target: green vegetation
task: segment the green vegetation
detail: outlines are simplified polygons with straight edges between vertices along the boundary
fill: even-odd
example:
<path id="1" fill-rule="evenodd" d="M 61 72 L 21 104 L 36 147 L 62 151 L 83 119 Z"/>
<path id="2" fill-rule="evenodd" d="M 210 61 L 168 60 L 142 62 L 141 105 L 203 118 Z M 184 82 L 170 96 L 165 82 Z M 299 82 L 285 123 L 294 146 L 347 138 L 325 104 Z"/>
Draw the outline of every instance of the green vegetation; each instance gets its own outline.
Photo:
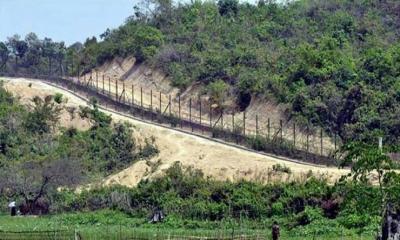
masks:
<path id="1" fill-rule="evenodd" d="M 143 181 L 135 188 L 117 186 L 102 188 L 94 188 L 77 194 L 73 191 L 66 190 L 52 194 L 52 211 L 58 215 L 40 218 L 34 225 L 31 219 L 23 219 L 19 226 L 23 225 L 23 229 L 35 228 L 39 229 L 51 220 L 51 226 L 56 229 L 61 227 L 78 228 L 86 231 L 95 228 L 104 233 L 108 229 L 116 228 L 120 225 L 125 228 L 146 229 L 154 233 L 158 231 L 183 231 L 190 232 L 232 230 L 253 233 L 258 232 L 268 233 L 273 221 L 276 220 L 281 224 L 284 234 L 289 237 L 312 237 L 313 235 L 331 237 L 344 235 L 356 237 L 359 233 L 372 239 L 380 224 L 380 193 L 379 189 L 364 182 L 354 182 L 346 181 L 333 185 L 328 185 L 325 181 L 311 178 L 304 182 L 279 183 L 266 185 L 242 181 L 236 183 L 222 182 L 204 178 L 202 173 L 193 169 L 183 169 L 178 163 L 168 169 L 165 176 L 157 178 L 152 181 Z M 148 218 L 155 209 L 162 209 L 168 217 L 162 224 L 148 224 Z M 15 229 L 14 224 L 5 224 L 6 229 Z M 61 214 L 66 212 L 77 212 L 72 214 Z"/>
<path id="2" fill-rule="evenodd" d="M 67 226 L 83 225 L 93 232 L 96 225 L 111 224 L 113 229 L 120 222 L 126 228 L 133 226 L 152 229 L 161 228 L 213 230 L 243 226 L 250 231 L 270 227 L 273 218 L 280 222 L 286 236 L 303 238 L 315 234 L 336 238 L 344 231 L 349 234 L 363 233 L 372 236 L 381 225 L 388 204 L 397 204 L 400 197 L 399 174 L 393 170 L 399 166 L 374 145 L 377 136 L 383 136 L 385 144 L 393 146 L 384 148 L 383 152 L 398 152 L 400 137 L 400 2 L 395 0 L 300 0 L 282 4 L 272 1 L 259 1 L 256 6 L 235 0 L 205 1 L 173 4 L 171 0 L 147 0 L 153 8 L 147 9 L 140 5 L 134 8 L 134 14 L 119 28 L 106 31 L 99 40 L 94 37 L 68 47 L 46 38 L 40 41 L 33 32 L 22 39 L 16 35 L 0 45 L 0 70 L 8 73 L 53 74 L 81 74 L 116 57 L 134 56 L 141 63 L 160 69 L 170 77 L 172 84 L 183 89 L 196 82 L 205 88 L 203 92 L 209 94 L 211 102 L 223 106 L 226 96 L 235 96 L 238 110 L 244 110 L 252 98 L 271 98 L 288 106 L 288 117 L 304 125 L 309 123 L 321 126 L 329 133 L 337 133 L 345 144 L 338 158 L 352 168 L 351 174 L 333 185 L 311 178 L 304 182 L 279 183 L 266 185 L 241 181 L 236 183 L 215 181 L 192 169 L 184 169 L 178 164 L 167 170 L 166 176 L 142 182 L 132 189 L 119 186 L 91 189 L 78 194 L 70 189 L 89 180 L 105 176 L 132 163 L 138 159 L 158 153 L 152 140 L 146 141 L 147 145 L 140 149 L 132 139 L 132 126 L 123 123 L 111 124 L 111 117 L 99 112 L 95 100 L 92 107 L 79 108 L 80 117 L 91 119 L 92 126 L 89 130 L 61 129 L 57 126 L 64 99 L 62 95 L 34 98 L 31 109 L 23 105 L 0 87 L 0 189 L 2 202 L 17 198 L 26 214 L 60 213 L 65 215 L 40 218 L 40 225 L 57 219 Z M 167 215 L 167 220 L 157 226 L 146 223 L 146 218 L 156 209 L 162 209 Z M 262 150 L 266 148 L 265 140 L 257 136 L 246 140 L 254 149 Z M 277 174 L 291 174 L 290 169 L 283 165 L 275 165 L 272 170 Z M 68 109 L 72 117 L 77 109 Z M 290 149 L 290 143 L 285 144 L 284 148 Z M 97 213 L 74 214 L 89 211 Z"/>
<path id="3" fill-rule="evenodd" d="M 183 88 L 195 82 L 203 84 L 216 102 L 222 101 L 221 89 L 231 93 L 236 97 L 238 106 L 243 110 L 250 97 L 272 98 L 289 106 L 290 117 L 305 125 L 309 123 L 321 126 L 329 133 L 336 133 L 346 142 L 353 140 L 374 141 L 377 136 L 384 136 L 385 143 L 392 144 L 399 141 L 400 116 L 400 68 L 399 64 L 400 52 L 399 34 L 400 20 L 398 13 L 400 3 L 395 0 L 371 0 L 367 1 L 337 0 L 324 1 L 298 0 L 283 4 L 273 1 L 259 1 L 256 5 L 240 3 L 236 0 L 204 1 L 194 1 L 190 3 L 174 3 L 170 0 L 146 0 L 144 4 L 134 7 L 134 14 L 119 28 L 105 31 L 101 36 L 101 41 L 94 37 L 66 48 L 63 43 L 53 42 L 49 39 L 40 40 L 33 32 L 22 39 L 16 35 L 0 45 L 0 67 L 9 72 L 77 74 L 79 63 L 81 73 L 116 57 L 135 56 L 138 60 L 161 70 L 168 74 L 174 85 Z"/>
<path id="4" fill-rule="evenodd" d="M 35 97 L 31 107 L 21 105 L 18 101 L 0 85 L 0 190 L 2 198 L 17 199 L 26 207 L 24 211 L 35 214 L 46 213 L 50 211 L 51 202 L 50 195 L 59 187 L 73 187 L 80 184 L 102 178 L 111 173 L 124 168 L 128 166 L 138 159 L 149 157 L 157 153 L 157 149 L 153 146 L 153 140 L 146 140 L 146 146 L 138 146 L 134 141 L 132 135 L 132 126 L 125 123 L 111 123 L 111 117 L 99 111 L 95 102 L 92 107 L 81 107 L 80 112 L 80 117 L 90 119 L 92 126 L 89 130 L 81 131 L 74 128 L 62 129 L 58 126 L 61 111 L 65 108 L 62 104 L 62 95 L 58 94 L 44 98 Z M 74 113 L 74 109 L 69 109 L 69 113 Z M 75 116 L 71 114 L 71 118 Z"/>
<path id="5" fill-rule="evenodd" d="M 217 3 L 196 1 L 192 3 L 175 5 L 170 1 L 151 1 L 155 7 L 154 11 L 149 12 L 139 6 L 134 15 L 120 28 L 107 32 L 103 41 L 97 44 L 97 49 L 105 50 L 104 45 L 113 45 L 112 57 L 131 54 L 153 66 L 161 69 L 170 76 L 176 86 L 183 88 L 196 81 L 208 86 L 213 96 L 219 100 L 221 96 L 215 96 L 213 89 L 225 89 L 221 82 L 225 83 L 236 95 L 240 106 L 244 96 L 249 94 L 261 97 L 273 97 L 279 102 L 290 104 L 290 117 L 295 117 L 299 122 L 305 124 L 309 121 L 315 125 L 321 125 L 329 132 L 338 133 L 345 142 L 352 140 L 373 141 L 378 135 L 385 136 L 385 142 L 394 143 L 399 140 L 400 89 L 399 80 L 400 74 L 399 57 L 400 47 L 398 30 L 400 21 L 397 11 L 400 6 L 398 1 L 391 0 L 382 2 L 377 0 L 367 1 L 319 1 L 305 0 L 293 1 L 285 5 L 269 1 L 260 1 L 258 5 L 240 4 L 235 0 L 222 0 Z M 122 43 L 129 41 L 140 43 L 128 33 L 133 33 L 145 27 L 154 30 L 142 32 L 148 36 L 155 54 L 144 55 L 135 50 L 130 50 Z M 94 56 L 99 64 L 106 60 L 101 54 Z M 83 48 L 83 53 L 89 52 Z"/>
<path id="6" fill-rule="evenodd" d="M 210 222 L 190 221 L 192 225 L 201 226 L 194 228 L 176 228 L 175 225 L 181 225 L 188 224 L 187 220 L 173 219 L 168 217 L 164 223 L 155 225 L 148 223 L 147 219 L 134 217 L 114 210 L 103 210 L 99 211 L 80 213 L 72 213 L 31 218 L 14 218 L 7 216 L 0 216 L 0 231 L 19 231 L 23 230 L 27 231 L 56 230 L 67 230 L 72 231 L 77 230 L 84 239 L 125 239 L 133 236 L 145 239 L 158 239 L 154 236 L 165 236 L 160 239 L 167 239 L 168 235 L 181 236 L 232 236 L 232 229 L 234 229 L 233 234 L 237 236 L 242 234 L 249 235 L 258 235 L 267 239 L 271 239 L 270 221 L 256 222 L 245 219 L 241 221 Z M 320 232 L 315 226 L 315 229 L 311 229 L 306 236 L 299 236 L 292 231 L 282 230 L 282 239 L 299 240 L 303 239 L 307 240 L 316 239 L 330 239 L 357 240 L 366 240 L 373 239 L 372 235 L 368 233 L 359 234 L 355 231 L 346 229 L 340 232 L 340 234 L 334 233 Z"/>

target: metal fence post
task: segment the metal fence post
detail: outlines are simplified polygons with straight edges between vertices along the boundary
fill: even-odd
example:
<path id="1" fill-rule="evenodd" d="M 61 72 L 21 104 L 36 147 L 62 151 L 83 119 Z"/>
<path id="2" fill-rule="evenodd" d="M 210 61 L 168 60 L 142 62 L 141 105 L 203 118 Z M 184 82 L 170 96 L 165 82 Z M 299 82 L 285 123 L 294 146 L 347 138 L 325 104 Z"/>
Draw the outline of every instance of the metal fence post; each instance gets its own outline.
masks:
<path id="1" fill-rule="evenodd" d="M 134 106 L 135 105 L 134 98 L 134 86 L 132 83 L 131 88 L 131 105 Z"/>
<path id="2" fill-rule="evenodd" d="M 258 114 L 256 114 L 256 137 L 258 137 Z"/>
<path id="3" fill-rule="evenodd" d="M 199 112 L 200 118 L 199 120 L 202 133 L 203 135 L 204 131 L 202 125 L 202 104 L 200 96 L 199 98 Z"/>
<path id="4" fill-rule="evenodd" d="M 109 86 L 109 91 L 108 89 L 109 95 L 108 93 L 109 97 L 113 96 L 111 94 L 111 79 L 109 76 L 108 78 L 109 82 L 108 80 Z"/>
<path id="5" fill-rule="evenodd" d="M 160 90 L 159 95 L 159 108 L 160 118 L 162 114 L 162 109 L 161 111 L 162 105 L 162 94 Z"/>
<path id="6" fill-rule="evenodd" d="M 246 136 L 246 111 L 244 111 L 243 114 L 243 135 Z"/>
<path id="7" fill-rule="evenodd" d="M 320 137 L 321 151 L 321 156 L 323 156 L 323 130 L 321 127 L 320 132 Z"/>
<path id="8" fill-rule="evenodd" d="M 172 126 L 173 126 L 172 115 L 172 106 L 171 95 L 169 95 L 169 114 L 171 125 Z"/>
<path id="9" fill-rule="evenodd" d="M 153 120 L 153 99 L 152 94 L 153 92 L 151 88 L 150 93 L 150 104 L 151 118 L 152 122 Z"/>
<path id="10" fill-rule="evenodd" d="M 104 77 L 104 73 L 102 76 L 102 91 L 103 95 L 105 91 L 105 84 Z"/>
<path id="11" fill-rule="evenodd" d="M 115 84 L 116 88 L 116 96 L 115 94 L 116 98 L 116 101 L 119 102 L 118 93 L 118 79 L 116 79 L 116 86 Z"/>
<path id="12" fill-rule="evenodd" d="M 123 94 L 123 103 L 127 102 L 126 101 L 125 96 L 126 95 L 125 88 L 125 81 L 123 81 L 123 90 L 121 94 Z"/>
<path id="13" fill-rule="evenodd" d="M 99 87 L 98 86 L 98 71 L 96 71 L 96 91 L 98 92 Z"/>
<path id="14" fill-rule="evenodd" d="M 191 127 L 191 131 L 193 132 L 192 116 L 192 100 L 190 97 L 189 104 L 189 119 Z"/>
<path id="15" fill-rule="evenodd" d="M 308 158 L 309 150 L 309 123 L 307 124 L 306 135 L 306 149 L 307 155 L 306 155 Z"/>
<path id="16" fill-rule="evenodd" d="M 212 105 L 210 101 L 209 110 L 209 120 L 210 128 L 211 132 L 213 127 L 212 126 Z"/>
<path id="17" fill-rule="evenodd" d="M 144 116 L 143 101 L 143 91 L 141 86 L 140 91 L 140 100 L 142 115 L 142 119 Z"/>
<path id="18" fill-rule="evenodd" d="M 181 95 L 179 95 L 178 98 L 178 110 L 179 114 L 178 112 L 180 122 L 180 126 L 182 129 L 183 126 L 182 125 L 181 110 Z"/>
<path id="19" fill-rule="evenodd" d="M 296 143 L 296 125 L 297 124 L 293 123 L 293 143 L 295 149 Z"/>

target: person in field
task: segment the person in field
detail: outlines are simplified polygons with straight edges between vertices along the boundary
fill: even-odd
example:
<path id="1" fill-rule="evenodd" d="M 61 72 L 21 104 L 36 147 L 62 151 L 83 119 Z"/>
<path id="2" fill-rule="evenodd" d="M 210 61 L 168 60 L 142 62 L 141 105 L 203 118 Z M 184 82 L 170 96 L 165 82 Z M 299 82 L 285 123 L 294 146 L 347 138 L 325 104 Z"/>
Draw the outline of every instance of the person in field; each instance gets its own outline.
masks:
<path id="1" fill-rule="evenodd" d="M 10 202 L 8 206 L 10 209 L 10 215 L 12 216 L 16 216 L 16 203 L 17 202 L 13 201 L 11 202 Z"/>
<path id="2" fill-rule="evenodd" d="M 278 221 L 274 221 L 273 223 L 272 230 L 272 239 L 274 240 L 278 240 L 280 236 L 280 228 L 278 223 L 276 222 Z"/>

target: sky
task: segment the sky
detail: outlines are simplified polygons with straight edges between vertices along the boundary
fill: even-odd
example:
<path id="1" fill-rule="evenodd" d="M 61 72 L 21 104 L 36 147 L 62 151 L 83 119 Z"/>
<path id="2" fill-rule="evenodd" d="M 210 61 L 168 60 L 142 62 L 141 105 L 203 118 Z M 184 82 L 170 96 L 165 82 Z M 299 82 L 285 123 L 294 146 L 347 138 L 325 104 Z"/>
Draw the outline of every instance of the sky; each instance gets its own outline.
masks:
<path id="1" fill-rule="evenodd" d="M 87 37 L 98 36 L 104 32 L 107 28 L 115 28 L 119 26 L 125 21 L 127 17 L 133 14 L 133 6 L 139 3 L 141 0 L 0 0 L 0 41 L 4 41 L 9 37 L 15 34 L 18 34 L 23 37 L 28 33 L 33 32 L 37 34 L 40 38 L 48 37 L 56 41 L 63 41 L 68 45 L 72 44 L 78 41 L 84 42 Z M 254 2 L 257 0 L 241 0 L 244 1 Z"/>
<path id="2" fill-rule="evenodd" d="M 115 28 L 121 25 L 127 17 L 133 14 L 133 6 L 139 1 L 131 0 L 0 0 L 0 42 L 17 33 L 24 37 L 27 33 L 34 32 L 41 38 L 47 37 L 51 38 L 55 41 L 65 41 L 68 45 L 78 41 L 83 42 L 88 36 L 97 36 L 102 33 L 108 28 Z"/>

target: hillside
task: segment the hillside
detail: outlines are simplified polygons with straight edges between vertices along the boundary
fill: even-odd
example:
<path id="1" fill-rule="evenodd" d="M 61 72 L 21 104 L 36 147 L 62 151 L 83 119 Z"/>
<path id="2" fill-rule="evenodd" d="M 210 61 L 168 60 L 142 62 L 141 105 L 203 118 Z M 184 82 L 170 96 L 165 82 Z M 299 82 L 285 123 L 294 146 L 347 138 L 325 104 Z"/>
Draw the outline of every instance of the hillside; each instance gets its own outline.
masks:
<path id="1" fill-rule="evenodd" d="M 32 32 L 23 39 L 16 35 L 0 45 L 0 66 L 6 73 L 53 74 L 84 75 L 96 68 L 104 68 L 114 61 L 121 62 L 125 59 L 133 59 L 138 64 L 129 72 L 109 72 L 123 79 L 128 79 L 163 90 L 198 95 L 208 103 L 239 114 L 245 110 L 256 111 L 261 115 L 271 110 L 270 106 L 278 106 L 277 116 L 296 123 L 304 128 L 308 125 L 325 128 L 325 135 L 338 134 L 344 143 L 354 140 L 376 142 L 377 136 L 382 136 L 388 145 L 398 142 L 400 134 L 399 105 L 399 48 L 400 2 L 393 0 L 373 0 L 369 1 L 335 0 L 331 1 L 301 0 L 280 4 L 273 1 L 261 1 L 256 5 L 239 3 L 235 0 L 224 0 L 217 3 L 206 1 L 195 1 L 191 3 L 174 3 L 170 1 L 152 1 L 152 11 L 140 4 L 134 8 L 134 13 L 117 29 L 108 29 L 101 35 L 101 39 L 89 38 L 83 43 L 76 43 L 68 47 L 62 42 L 55 42 L 47 38 L 41 40 Z M 162 84 L 148 81 L 146 77 L 150 73 L 157 78 L 163 79 Z"/>
<path id="2" fill-rule="evenodd" d="M 315 166 L 291 162 L 250 152 L 207 140 L 194 136 L 142 122 L 106 110 L 102 110 L 105 114 L 110 114 L 114 122 L 128 122 L 134 126 L 134 136 L 136 144 L 145 145 L 144 139 L 154 138 L 154 143 L 158 150 L 158 154 L 148 159 L 140 160 L 118 173 L 113 174 L 104 179 L 104 185 L 119 184 L 130 186 L 136 186 L 141 180 L 148 179 L 163 175 L 166 170 L 176 162 L 180 162 L 183 167 L 191 167 L 201 171 L 207 176 L 217 180 L 223 180 L 239 181 L 243 179 L 255 181 L 263 183 L 295 181 L 304 181 L 312 176 L 326 180 L 332 184 L 343 175 L 347 174 L 348 170 L 340 170 L 334 167 Z M 5 87 L 9 92 L 21 97 L 22 102 L 29 103 L 34 96 L 44 97 L 50 94 L 62 93 L 68 100 L 66 104 L 77 109 L 81 106 L 85 106 L 87 103 L 66 91 L 40 82 L 21 79 L 13 79 L 5 82 Z M 65 112 L 66 116 L 60 118 L 61 127 L 73 127 L 83 130 L 88 129 L 86 125 L 87 119 L 82 119 L 78 116 L 71 120 L 69 114 Z M 272 170 L 279 164 L 290 169 L 288 173 Z"/>
<path id="3" fill-rule="evenodd" d="M 104 68 L 114 61 L 121 62 L 125 59 L 133 60 L 137 65 L 128 72 L 109 72 L 123 79 L 129 79 L 167 92 L 171 91 L 185 93 L 190 96 L 198 95 L 208 103 L 239 114 L 247 109 L 252 112 L 252 104 L 257 103 L 253 109 L 262 115 L 270 111 L 272 105 L 273 116 L 295 122 L 304 128 L 308 125 L 325 128 L 326 135 L 338 134 L 343 142 L 356 141 L 376 142 L 378 136 L 384 137 L 384 143 L 389 145 L 397 142 L 400 135 L 399 108 L 399 55 L 400 3 L 395 0 L 374 0 L 368 1 L 336 0 L 327 1 L 301 0 L 281 4 L 274 1 L 261 1 L 256 5 L 239 3 L 235 0 L 225 0 L 216 2 L 175 3 L 168 1 L 151 1 L 154 9 L 150 10 L 140 4 L 134 8 L 134 13 L 117 29 L 108 29 L 101 35 L 101 39 L 89 38 L 83 43 L 76 43 L 68 47 L 62 42 L 54 42 L 50 39 L 39 39 L 36 34 L 30 33 L 23 40 L 16 34 L 0 45 L 0 70 L 11 74 L 15 73 L 71 75 L 84 75 L 96 68 Z M 146 83 L 148 73 L 163 81 Z"/>
<path id="4" fill-rule="evenodd" d="M 395 143 L 400 135 L 399 111 L 399 48 L 400 4 L 395 0 L 352 1 L 348 0 L 326 1 L 300 0 L 283 5 L 268 1 L 262 1 L 258 5 L 238 4 L 234 1 L 221 1 L 217 3 L 196 1 L 192 4 L 171 5 L 170 1 L 156 3 L 155 11 L 150 13 L 140 8 L 120 28 L 104 32 L 102 41 L 88 38 L 81 53 L 81 61 L 87 69 L 118 56 L 134 55 L 139 62 L 144 62 L 167 75 L 172 85 L 184 91 L 195 86 L 213 102 L 229 109 L 235 109 L 239 112 L 248 107 L 251 102 L 274 102 L 285 105 L 284 111 L 289 119 L 295 118 L 298 123 L 322 126 L 330 133 L 338 133 L 344 141 L 352 140 L 375 141 L 375 136 L 384 136 L 385 143 Z"/>

